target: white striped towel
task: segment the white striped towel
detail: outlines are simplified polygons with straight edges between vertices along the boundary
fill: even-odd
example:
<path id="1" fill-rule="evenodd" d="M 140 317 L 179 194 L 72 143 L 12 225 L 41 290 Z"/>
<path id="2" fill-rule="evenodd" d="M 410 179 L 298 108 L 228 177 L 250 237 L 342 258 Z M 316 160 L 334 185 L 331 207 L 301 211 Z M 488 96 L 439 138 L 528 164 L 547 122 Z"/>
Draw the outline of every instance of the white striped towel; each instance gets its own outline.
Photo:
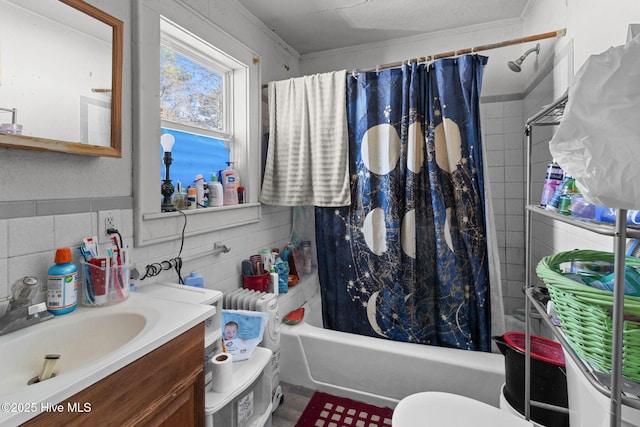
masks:
<path id="1" fill-rule="evenodd" d="M 267 159 L 260 201 L 268 205 L 297 206 L 311 205 L 325 207 L 350 205 L 348 134 L 346 118 L 346 71 L 338 71 L 273 82 L 268 84 L 270 129 Z"/>

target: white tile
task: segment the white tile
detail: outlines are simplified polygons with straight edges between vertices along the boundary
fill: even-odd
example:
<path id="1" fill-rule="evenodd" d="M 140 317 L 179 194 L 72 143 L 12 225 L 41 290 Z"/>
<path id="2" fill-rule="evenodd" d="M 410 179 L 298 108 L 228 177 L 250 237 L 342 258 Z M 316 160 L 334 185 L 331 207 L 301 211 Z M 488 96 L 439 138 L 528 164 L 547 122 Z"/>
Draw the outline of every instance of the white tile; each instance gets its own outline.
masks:
<path id="1" fill-rule="evenodd" d="M 47 216 L 43 217 L 17 218 L 8 220 L 8 256 L 12 257 L 46 251 L 52 251 L 54 248 L 54 230 L 53 226 L 54 222 L 52 216 Z"/>
<path id="2" fill-rule="evenodd" d="M 487 166 L 490 167 L 496 167 L 503 166 L 505 161 L 505 152 L 503 151 L 493 150 L 495 151 L 487 151 L 486 156 Z"/>
<path id="3" fill-rule="evenodd" d="M 518 149 L 508 149 L 504 151 L 504 166 L 520 166 L 521 168 L 524 163 L 523 151 Z"/>
<path id="4" fill-rule="evenodd" d="M 503 118 L 489 118 L 485 120 L 483 131 L 484 134 L 487 135 L 504 134 L 503 122 Z"/>
<path id="5" fill-rule="evenodd" d="M 10 289 L 9 285 L 8 268 L 8 263 L 6 258 L 0 258 L 0 299 L 6 298 L 9 294 L 9 289 Z"/>
<path id="6" fill-rule="evenodd" d="M 503 183 L 495 183 L 491 181 L 489 181 L 491 197 L 492 197 L 494 201 L 505 198 L 505 184 Z"/>
<path id="7" fill-rule="evenodd" d="M 524 243 L 524 232 L 506 231 L 506 248 L 519 248 L 523 247 Z"/>
<path id="8" fill-rule="evenodd" d="M 487 151 L 504 150 L 505 144 L 504 135 L 500 133 L 501 134 L 491 134 L 489 135 L 485 134 L 483 140 L 484 145 Z"/>
<path id="9" fill-rule="evenodd" d="M 54 217 L 54 243 L 56 248 L 63 247 L 70 247 L 74 248 L 80 245 L 85 237 L 91 236 L 91 213 L 78 213 L 80 214 L 58 215 Z"/>
<path id="10" fill-rule="evenodd" d="M 523 114 L 523 100 L 517 101 L 507 101 L 503 103 L 503 117 L 518 117 L 522 118 Z"/>
<path id="11" fill-rule="evenodd" d="M 481 116 L 486 119 L 493 118 L 500 118 L 504 117 L 504 111 L 502 102 L 494 102 L 492 103 L 484 103 L 480 105 L 481 112 Z"/>
<path id="12" fill-rule="evenodd" d="M 524 166 L 505 166 L 505 182 L 524 182 Z"/>
<path id="13" fill-rule="evenodd" d="M 506 231 L 520 231 L 520 232 L 524 231 L 524 220 L 525 222 L 524 216 L 520 215 L 506 215 L 505 220 L 506 227 Z"/>
<path id="14" fill-rule="evenodd" d="M 505 149 L 510 149 L 523 148 L 526 146 L 524 134 L 521 132 L 508 133 L 506 132 L 503 134 L 504 138 Z"/>
<path id="15" fill-rule="evenodd" d="M 507 276 L 508 280 L 519 281 L 523 283 L 524 283 L 525 277 L 525 273 L 524 275 L 525 270 L 523 265 L 513 264 L 507 264 Z"/>
<path id="16" fill-rule="evenodd" d="M 507 199 L 520 199 L 524 200 L 524 193 L 525 191 L 523 182 L 508 182 L 504 184 L 505 186 L 505 192 L 504 197 Z"/>
<path id="17" fill-rule="evenodd" d="M 489 175 L 489 179 L 491 183 L 504 183 L 505 179 L 504 168 L 500 167 L 489 167 L 488 170 Z"/>
<path id="18" fill-rule="evenodd" d="M 520 133 L 520 135 L 524 135 L 523 130 L 524 132 L 524 123 L 521 117 L 505 117 L 503 123 L 503 133 L 507 134 L 512 133 Z"/>
<path id="19" fill-rule="evenodd" d="M 524 248 L 510 248 L 507 252 L 507 257 L 505 261 L 506 263 L 513 264 L 517 264 L 524 265 L 525 257 L 525 253 Z"/>
<path id="20" fill-rule="evenodd" d="M 524 215 L 524 199 L 505 199 L 505 213 L 508 215 Z"/>
<path id="21" fill-rule="evenodd" d="M 19 256 L 11 258 L 8 264 L 8 280 L 10 284 L 23 277 L 28 276 L 36 276 L 42 283 L 46 285 L 47 275 L 48 270 L 54 263 L 55 252 L 51 251 L 46 251 L 27 255 Z"/>
<path id="22" fill-rule="evenodd" d="M 506 231 L 506 220 L 504 215 L 494 215 L 494 219 L 495 225 L 497 231 Z"/>
<path id="23" fill-rule="evenodd" d="M 8 257 L 8 220 L 0 220 L 0 260 Z"/>

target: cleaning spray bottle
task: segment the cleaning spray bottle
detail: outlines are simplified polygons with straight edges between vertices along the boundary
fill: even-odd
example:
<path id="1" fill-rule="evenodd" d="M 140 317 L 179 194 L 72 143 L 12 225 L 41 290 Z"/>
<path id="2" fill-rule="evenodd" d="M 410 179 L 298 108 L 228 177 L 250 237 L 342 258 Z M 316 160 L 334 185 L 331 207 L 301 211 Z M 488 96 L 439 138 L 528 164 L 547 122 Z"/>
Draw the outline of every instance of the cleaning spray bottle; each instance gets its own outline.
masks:
<path id="1" fill-rule="evenodd" d="M 238 204 L 238 197 L 237 188 L 239 180 L 239 175 L 237 171 L 232 168 L 233 162 L 227 162 L 227 168 L 221 172 L 223 189 L 224 189 L 224 205 L 234 205 Z"/>

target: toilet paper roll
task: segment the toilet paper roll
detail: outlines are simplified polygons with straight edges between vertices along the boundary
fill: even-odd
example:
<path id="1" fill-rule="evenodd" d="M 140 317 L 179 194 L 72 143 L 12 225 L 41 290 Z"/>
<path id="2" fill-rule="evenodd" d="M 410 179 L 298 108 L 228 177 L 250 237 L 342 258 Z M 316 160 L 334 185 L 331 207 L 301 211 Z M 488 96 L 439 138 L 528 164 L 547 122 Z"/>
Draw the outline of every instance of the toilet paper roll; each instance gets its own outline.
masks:
<path id="1" fill-rule="evenodd" d="M 232 389 L 233 376 L 232 367 L 232 355 L 225 353 L 219 353 L 211 359 L 212 371 L 212 391 L 221 393 L 222 392 L 226 392 Z"/>

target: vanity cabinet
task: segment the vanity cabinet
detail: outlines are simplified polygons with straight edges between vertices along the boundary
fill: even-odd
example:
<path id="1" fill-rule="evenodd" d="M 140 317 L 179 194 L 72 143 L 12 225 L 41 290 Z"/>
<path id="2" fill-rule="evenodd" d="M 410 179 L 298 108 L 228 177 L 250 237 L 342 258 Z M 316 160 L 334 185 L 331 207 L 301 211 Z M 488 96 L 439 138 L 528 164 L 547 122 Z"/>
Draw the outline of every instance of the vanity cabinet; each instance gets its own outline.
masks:
<path id="1" fill-rule="evenodd" d="M 63 411 L 43 413 L 23 424 L 27 426 L 79 425 L 102 425 L 125 426 L 133 425 L 204 426 L 204 323 L 200 323 L 172 340 L 105 378 L 61 402 Z"/>

